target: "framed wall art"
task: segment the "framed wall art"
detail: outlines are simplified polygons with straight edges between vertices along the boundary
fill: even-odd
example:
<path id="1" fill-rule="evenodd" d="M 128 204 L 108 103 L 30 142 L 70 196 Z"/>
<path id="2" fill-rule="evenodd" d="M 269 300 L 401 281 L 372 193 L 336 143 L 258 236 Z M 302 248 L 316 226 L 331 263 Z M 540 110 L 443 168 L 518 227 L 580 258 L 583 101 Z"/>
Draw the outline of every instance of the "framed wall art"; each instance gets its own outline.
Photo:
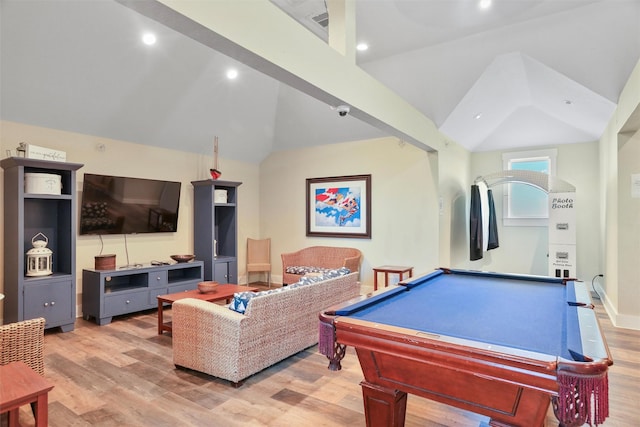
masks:
<path id="1" fill-rule="evenodd" d="M 331 237 L 366 238 L 371 238 L 371 175 L 346 176 L 321 178 L 306 178 L 306 236 Z"/>

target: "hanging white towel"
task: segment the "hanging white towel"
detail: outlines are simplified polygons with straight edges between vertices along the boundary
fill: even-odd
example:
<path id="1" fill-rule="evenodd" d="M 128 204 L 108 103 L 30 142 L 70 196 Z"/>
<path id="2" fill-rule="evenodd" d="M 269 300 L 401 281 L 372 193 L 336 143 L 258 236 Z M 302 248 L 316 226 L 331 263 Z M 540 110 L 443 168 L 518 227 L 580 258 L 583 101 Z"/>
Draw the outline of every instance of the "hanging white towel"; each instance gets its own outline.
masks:
<path id="1" fill-rule="evenodd" d="M 488 193 L 487 195 L 488 188 L 486 184 L 481 181 L 478 185 L 480 196 L 481 203 L 482 221 L 482 232 L 483 240 L 482 244 L 483 252 L 486 252 L 488 249 L 489 223 L 489 212 L 490 214 L 489 204 Z"/>

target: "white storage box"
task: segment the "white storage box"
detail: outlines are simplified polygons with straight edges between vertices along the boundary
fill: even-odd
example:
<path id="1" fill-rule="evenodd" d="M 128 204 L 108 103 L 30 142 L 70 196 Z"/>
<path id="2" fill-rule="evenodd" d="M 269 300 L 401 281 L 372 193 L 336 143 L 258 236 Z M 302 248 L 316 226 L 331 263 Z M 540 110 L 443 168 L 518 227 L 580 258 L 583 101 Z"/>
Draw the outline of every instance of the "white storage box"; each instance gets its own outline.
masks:
<path id="1" fill-rule="evenodd" d="M 38 146 L 31 144 L 24 144 L 24 146 L 22 142 L 20 146 L 24 148 L 26 158 L 36 159 L 65 162 L 66 160 L 66 152 L 62 151 Z"/>
<path id="2" fill-rule="evenodd" d="M 214 203 L 227 203 L 227 190 L 215 189 L 214 192 Z"/>
<path id="3" fill-rule="evenodd" d="M 25 173 L 25 193 L 32 194 L 45 194 L 60 195 L 62 190 L 61 175 L 41 173 Z"/>

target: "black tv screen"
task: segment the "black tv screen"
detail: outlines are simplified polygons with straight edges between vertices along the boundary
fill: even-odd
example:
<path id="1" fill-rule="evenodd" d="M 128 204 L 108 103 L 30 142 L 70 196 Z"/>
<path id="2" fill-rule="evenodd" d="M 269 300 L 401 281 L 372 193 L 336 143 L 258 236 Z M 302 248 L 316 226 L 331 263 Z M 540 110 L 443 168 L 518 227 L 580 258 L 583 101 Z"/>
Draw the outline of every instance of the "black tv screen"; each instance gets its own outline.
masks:
<path id="1" fill-rule="evenodd" d="M 80 228 L 80 235 L 127 234 L 165 232 L 177 232 L 177 225 L 181 183 L 168 181 L 92 174 L 85 173 L 84 177 L 80 216 Z"/>

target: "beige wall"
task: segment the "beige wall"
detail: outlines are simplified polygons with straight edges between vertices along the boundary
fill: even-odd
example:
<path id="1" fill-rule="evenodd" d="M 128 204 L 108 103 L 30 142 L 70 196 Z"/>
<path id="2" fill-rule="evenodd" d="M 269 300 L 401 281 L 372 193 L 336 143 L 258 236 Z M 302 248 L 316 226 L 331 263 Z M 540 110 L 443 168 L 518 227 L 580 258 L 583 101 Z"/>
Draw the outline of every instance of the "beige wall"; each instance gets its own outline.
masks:
<path id="1" fill-rule="evenodd" d="M 239 188 L 238 260 L 240 283 L 245 282 L 246 237 L 272 237 L 272 261 L 276 283 L 281 279 L 281 253 L 312 245 L 354 246 L 363 251 L 362 280 L 366 286 L 373 286 L 372 266 L 385 264 L 414 265 L 416 274 L 448 264 L 450 237 L 451 196 L 460 197 L 464 186 L 468 155 L 455 144 L 440 154 L 430 153 L 394 138 L 384 138 L 379 140 L 353 142 L 272 153 L 260 166 L 220 159 L 223 179 L 244 182 Z M 182 181 L 182 186 L 178 233 L 128 235 L 126 241 L 122 235 L 105 236 L 77 236 L 77 314 L 81 314 L 82 268 L 93 268 L 95 255 L 102 253 L 115 253 L 118 266 L 128 263 L 147 263 L 154 259 L 167 260 L 173 253 L 191 253 L 193 249 L 193 200 L 190 181 L 208 178 L 211 157 L 5 121 L 1 122 L 0 137 L 3 153 L 16 148 L 21 141 L 67 152 L 67 161 L 85 165 L 78 171 L 76 184 L 80 198 L 84 172 Z M 372 174 L 372 239 L 307 238 L 305 234 L 305 178 L 349 175 Z M 438 167 L 438 161 L 450 161 L 454 166 L 447 168 Z M 445 224 L 446 233 L 440 245 L 441 223 Z M 446 183 L 439 192 L 438 179 Z M 439 210 L 439 200 L 442 196 L 444 209 Z"/>
<path id="2" fill-rule="evenodd" d="M 599 219 L 598 208 L 599 204 L 598 191 L 599 174 L 598 161 L 598 143 L 594 142 L 560 145 L 552 148 L 557 148 L 557 176 L 576 187 L 577 231 L 577 273 L 579 279 L 590 282 L 595 275 L 603 273 L 599 240 L 595 226 Z M 492 187 L 498 220 L 499 248 L 486 252 L 481 260 L 470 262 L 467 247 L 465 268 L 525 274 L 548 275 L 548 227 L 527 227 L 503 226 L 502 221 L 504 185 Z M 503 170 L 502 151 L 474 153 L 471 156 L 471 176 L 474 178 Z M 535 147 L 535 149 L 543 149 L 546 147 Z"/>
<path id="3" fill-rule="evenodd" d="M 434 170 L 433 155 L 395 138 L 385 138 L 377 140 L 361 141 L 322 146 L 301 150 L 292 150 L 273 153 L 261 164 L 260 173 L 261 192 L 260 211 L 260 227 L 261 237 L 272 237 L 272 260 L 275 280 L 279 282 L 282 272 L 280 254 L 297 250 L 306 246 L 319 245 L 353 247 L 360 249 L 364 255 L 361 271 L 361 279 L 367 287 L 373 284 L 372 267 L 387 264 L 414 266 L 416 273 L 433 270 L 439 263 L 439 226 L 437 180 L 437 169 Z M 305 210 L 305 179 L 310 178 L 353 175 L 372 174 L 372 239 L 306 237 Z"/>
<path id="4" fill-rule="evenodd" d="M 631 173 L 640 173 L 640 159 L 637 154 L 638 137 L 637 132 L 640 127 L 640 60 L 621 94 L 617 107 L 600 141 L 599 148 L 601 173 L 600 192 L 601 196 L 600 213 L 600 243 L 603 248 L 604 278 L 602 285 L 605 307 L 615 326 L 640 329 L 640 272 L 638 268 L 640 231 L 637 226 L 637 199 L 630 200 L 630 187 L 628 187 Z"/>
<path id="5" fill-rule="evenodd" d="M 459 145 L 447 140 L 442 146 L 436 157 L 438 164 L 438 175 L 434 182 L 438 182 L 438 190 L 439 198 L 438 203 L 440 228 L 439 233 L 439 261 L 437 267 L 463 268 L 468 257 L 468 232 L 469 228 L 468 213 L 468 203 L 470 178 L 470 153 Z"/>
<path id="6" fill-rule="evenodd" d="M 618 227 L 623 231 L 619 235 L 618 244 L 619 284 L 636 284 L 621 289 L 621 293 L 625 296 L 619 300 L 618 309 L 619 313 L 634 313 L 640 306 L 640 261 L 640 196 L 632 197 L 632 174 L 640 176 L 640 132 L 636 132 L 634 135 L 620 136 L 618 154 L 618 174 L 619 178 L 618 185 Z"/>
<path id="7" fill-rule="evenodd" d="M 125 265 L 128 257 L 130 263 L 148 263 L 152 260 L 169 260 L 171 254 L 193 253 L 193 195 L 191 181 L 208 178 L 208 171 L 213 162 L 212 157 L 179 151 L 159 148 L 74 133 L 3 121 L 0 128 L 1 153 L 4 159 L 7 149 L 14 151 L 21 141 L 54 149 L 65 151 L 69 162 L 85 164 L 77 173 L 78 206 L 79 210 L 83 173 L 92 173 L 178 181 L 182 182 L 178 229 L 177 233 L 127 235 L 126 243 L 123 235 L 103 236 L 103 254 L 116 254 L 117 265 Z M 246 238 L 258 234 L 259 196 L 258 165 L 219 159 L 224 180 L 243 182 L 239 189 L 238 232 L 239 274 L 244 272 L 246 248 Z M 77 270 L 78 316 L 82 313 L 80 308 L 82 287 L 81 274 L 83 268 L 94 268 L 94 256 L 101 253 L 101 242 L 99 236 L 77 236 Z M 4 265 L 0 262 L 0 277 L 4 277 Z M 4 290 L 4 283 L 0 278 L 0 291 Z M 0 246 L 0 260 L 4 249 Z M 3 227 L 0 233 L 4 242 Z"/>

